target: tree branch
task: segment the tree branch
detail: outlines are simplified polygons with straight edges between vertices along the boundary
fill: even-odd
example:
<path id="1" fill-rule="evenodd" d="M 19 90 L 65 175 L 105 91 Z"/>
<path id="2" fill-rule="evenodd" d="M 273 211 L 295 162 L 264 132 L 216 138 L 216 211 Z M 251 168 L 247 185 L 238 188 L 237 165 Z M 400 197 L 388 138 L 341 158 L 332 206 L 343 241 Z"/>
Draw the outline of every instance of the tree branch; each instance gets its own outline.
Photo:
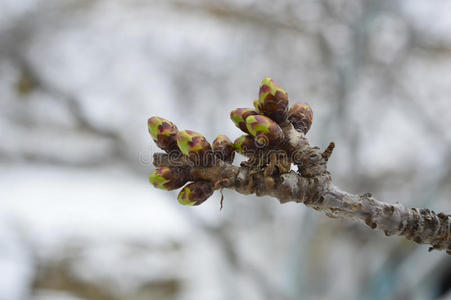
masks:
<path id="1" fill-rule="evenodd" d="M 355 195 L 342 191 L 332 183 L 332 178 L 327 169 L 327 162 L 332 153 L 334 146 L 333 142 L 322 154 L 318 147 L 311 147 L 304 134 L 295 130 L 291 123 L 283 123 L 281 127 L 286 138 L 279 147 L 284 150 L 287 155 L 284 162 L 271 151 L 262 152 L 264 164 L 260 158 L 258 164 L 245 162 L 239 167 L 217 159 L 209 166 L 197 165 L 184 156 L 161 153 L 154 154 L 154 165 L 159 168 L 164 167 L 175 167 L 185 170 L 187 177 L 189 181 L 205 181 L 214 183 L 214 189 L 230 188 L 244 195 L 252 194 L 275 197 L 282 203 L 293 202 L 302 203 L 316 210 L 324 212 L 329 218 L 342 218 L 365 224 L 373 229 L 382 230 L 387 236 L 400 235 L 419 244 L 428 244 L 432 246 L 428 250 L 444 250 L 451 255 L 451 223 L 450 216 L 443 213 L 438 214 L 428 209 L 408 208 L 400 204 L 393 204 L 385 203 L 374 198 L 371 194 Z M 298 166 L 298 172 L 281 167 L 285 164 L 291 165 L 291 162 Z"/>

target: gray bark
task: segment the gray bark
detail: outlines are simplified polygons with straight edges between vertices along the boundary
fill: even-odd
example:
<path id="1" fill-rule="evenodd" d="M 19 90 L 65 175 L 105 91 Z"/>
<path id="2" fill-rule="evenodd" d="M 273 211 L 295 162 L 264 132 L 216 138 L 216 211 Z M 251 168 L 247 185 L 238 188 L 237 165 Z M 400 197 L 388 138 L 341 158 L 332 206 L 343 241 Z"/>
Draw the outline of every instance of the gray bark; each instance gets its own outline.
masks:
<path id="1" fill-rule="evenodd" d="M 341 218 L 364 224 L 373 229 L 383 231 L 387 236 L 400 235 L 419 244 L 428 244 L 432 246 L 428 250 L 444 250 L 451 255 L 451 223 L 450 216 L 443 213 L 436 213 L 428 209 L 418 208 L 407 208 L 401 204 L 390 204 L 375 199 L 371 194 L 355 195 L 342 191 L 333 184 L 331 175 L 327 170 L 327 162 L 332 152 L 334 144 L 330 144 L 326 151 L 320 152 L 319 147 L 311 147 L 303 134 L 295 131 L 291 124 L 285 124 L 282 128 L 286 137 L 286 141 L 277 147 L 288 155 L 283 158 L 288 160 L 289 165 L 294 164 L 298 166 L 298 172 L 286 170 L 287 161 L 281 162 L 281 157 L 271 156 L 271 149 L 265 150 L 263 154 L 263 159 L 253 160 L 255 164 L 241 163 L 241 168 L 219 160 L 210 166 L 196 166 L 184 156 L 173 160 L 169 154 L 158 153 L 154 155 L 154 163 L 155 167 L 169 166 L 186 168 L 187 173 L 190 181 L 209 181 L 215 183 L 215 189 L 229 188 L 246 195 L 252 194 L 275 197 L 282 203 L 293 202 L 302 203 L 316 210 L 324 212 L 330 218 Z"/>

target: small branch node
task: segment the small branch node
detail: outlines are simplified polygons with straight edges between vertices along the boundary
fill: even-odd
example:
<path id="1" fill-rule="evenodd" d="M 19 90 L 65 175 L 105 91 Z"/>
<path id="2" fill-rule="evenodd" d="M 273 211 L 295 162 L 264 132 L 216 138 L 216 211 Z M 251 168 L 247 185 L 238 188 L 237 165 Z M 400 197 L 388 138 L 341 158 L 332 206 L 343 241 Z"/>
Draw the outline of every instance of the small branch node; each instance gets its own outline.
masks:
<path id="1" fill-rule="evenodd" d="M 328 161 L 335 147 L 335 143 L 334 142 L 330 142 L 328 146 L 324 152 L 323 151 L 322 156 L 326 162 L 327 161 Z"/>

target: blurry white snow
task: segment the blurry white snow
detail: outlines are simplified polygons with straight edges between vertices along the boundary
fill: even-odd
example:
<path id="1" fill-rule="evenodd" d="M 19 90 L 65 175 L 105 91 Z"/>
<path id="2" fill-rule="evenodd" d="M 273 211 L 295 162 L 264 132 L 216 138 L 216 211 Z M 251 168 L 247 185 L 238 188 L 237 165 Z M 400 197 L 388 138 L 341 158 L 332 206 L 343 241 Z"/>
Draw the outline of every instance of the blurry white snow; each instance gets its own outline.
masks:
<path id="1" fill-rule="evenodd" d="M 176 245 L 183 244 L 192 231 L 191 225 L 177 210 L 177 206 L 169 202 L 176 201 L 173 194 L 154 189 L 148 182 L 146 176 L 139 177 L 123 169 L 115 167 L 110 168 L 84 169 L 39 165 L 16 166 L 4 166 L 0 171 L 0 215 L 5 219 L 13 219 L 38 256 L 45 260 L 61 259 L 63 255 L 70 255 L 71 246 L 82 250 L 71 264 L 72 271 L 79 277 L 93 282 L 104 281 L 119 293 L 136 288 L 141 284 L 155 279 L 180 277 L 178 267 L 180 259 Z M 26 251 L 31 251 L 30 245 L 18 244 L 11 228 L 0 226 L 1 247 L 0 258 L 0 299 L 14 300 L 23 298 L 19 293 L 27 293 L 30 286 L 32 264 Z M 36 299 L 63 299 L 49 294 L 42 294 Z"/>
<path id="2" fill-rule="evenodd" d="M 3 29 L 7 29 L 9 26 L 13 26 L 15 21 L 17 21 L 21 17 L 28 12 L 33 9 L 33 5 L 34 7 L 38 1 L 28 0 L 23 0 L 19 1 L 13 0 L 0 0 L 1 8 L 0 29 L 0 33 Z"/>
<path id="3" fill-rule="evenodd" d="M 50 290 L 41 290 L 36 293 L 36 295 L 30 300 L 84 300 L 84 298 L 80 298 L 70 294 L 66 292 Z"/>
<path id="4" fill-rule="evenodd" d="M 451 18 L 449 18 L 449 13 L 451 9 L 451 2 L 439 0 L 409 0 L 401 2 L 403 9 L 407 16 L 411 18 L 416 29 L 434 42 L 443 42 L 449 45 L 451 42 Z"/>
<path id="5" fill-rule="evenodd" d="M 125 170 L 110 168 L 88 170 L 84 169 L 37 166 L 30 165 L 20 167 L 16 165 L 11 167 L 5 166 L 0 170 L 0 180 L 1 184 L 0 193 L 0 212 L 10 216 L 26 226 L 32 239 L 37 239 L 36 242 L 46 245 L 58 244 L 65 238 L 69 236 L 78 236 L 95 239 L 101 237 L 105 239 L 114 239 L 121 238 L 145 240 L 157 243 L 163 240 L 172 239 L 177 240 L 182 239 L 190 229 L 190 225 L 169 201 L 175 201 L 168 193 L 154 189 L 148 182 L 146 177 L 138 178 Z"/>
<path id="6" fill-rule="evenodd" d="M 0 212 L 0 300 L 10 300 L 25 299 L 27 295 L 27 291 L 26 287 L 30 286 L 33 274 L 33 263 L 32 254 L 25 241 L 21 239 L 20 235 L 13 224 L 6 214 Z"/>

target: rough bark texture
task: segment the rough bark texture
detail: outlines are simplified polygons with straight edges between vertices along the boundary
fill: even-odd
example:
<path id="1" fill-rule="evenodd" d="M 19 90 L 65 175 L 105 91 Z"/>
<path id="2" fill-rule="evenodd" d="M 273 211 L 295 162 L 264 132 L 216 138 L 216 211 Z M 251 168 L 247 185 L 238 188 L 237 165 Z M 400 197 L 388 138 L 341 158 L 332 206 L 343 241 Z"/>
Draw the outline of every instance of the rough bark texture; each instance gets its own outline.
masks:
<path id="1" fill-rule="evenodd" d="M 214 183 L 216 189 L 228 188 L 233 189 L 242 194 L 255 194 L 259 196 L 271 196 L 277 198 L 281 203 L 292 202 L 302 203 L 309 207 L 323 212 L 330 218 L 345 218 L 368 225 L 372 229 L 382 230 L 387 236 L 400 235 L 419 244 L 428 244 L 432 246 L 428 250 L 445 250 L 451 255 L 451 223 L 450 216 L 443 213 L 438 214 L 428 209 L 408 208 L 400 204 L 390 204 L 374 199 L 371 194 L 357 195 L 350 194 L 342 191 L 332 183 L 332 178 L 327 169 L 327 162 L 332 153 L 334 146 L 332 142 L 323 153 L 318 147 L 311 147 L 303 134 L 295 130 L 291 124 L 287 123 L 282 126 L 286 138 L 284 142 L 278 146 L 279 152 L 274 149 L 268 149 L 259 154 L 259 158 L 251 157 L 248 162 L 242 162 L 240 167 L 218 160 L 210 167 L 197 166 L 184 157 L 172 157 L 168 154 L 158 153 L 154 154 L 154 163 L 155 167 L 172 166 L 186 168 L 190 181 L 209 181 Z M 291 171 L 291 163 L 297 165 L 299 172 Z"/>

